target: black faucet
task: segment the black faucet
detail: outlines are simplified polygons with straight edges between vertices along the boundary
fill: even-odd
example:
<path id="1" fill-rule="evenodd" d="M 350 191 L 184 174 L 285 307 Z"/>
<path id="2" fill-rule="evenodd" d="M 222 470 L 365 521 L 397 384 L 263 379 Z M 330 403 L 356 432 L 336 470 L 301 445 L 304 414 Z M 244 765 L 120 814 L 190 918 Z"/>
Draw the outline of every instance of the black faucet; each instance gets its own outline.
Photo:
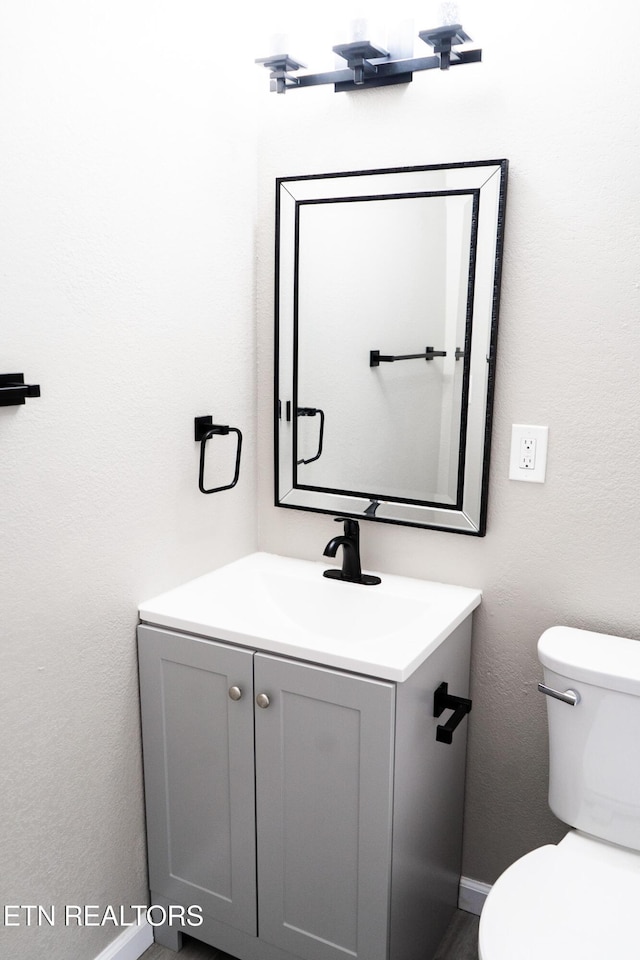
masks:
<path id="1" fill-rule="evenodd" d="M 324 556 L 335 557 L 339 546 L 343 547 L 343 563 L 341 571 L 335 568 L 324 571 L 324 576 L 328 578 L 366 585 L 373 585 L 381 583 L 381 578 L 373 575 L 363 574 L 361 568 L 359 541 L 359 526 L 358 521 L 346 518 L 344 522 L 344 535 L 332 538 L 326 546 L 323 553 Z M 341 518 L 335 518 L 336 522 L 341 522 Z"/>

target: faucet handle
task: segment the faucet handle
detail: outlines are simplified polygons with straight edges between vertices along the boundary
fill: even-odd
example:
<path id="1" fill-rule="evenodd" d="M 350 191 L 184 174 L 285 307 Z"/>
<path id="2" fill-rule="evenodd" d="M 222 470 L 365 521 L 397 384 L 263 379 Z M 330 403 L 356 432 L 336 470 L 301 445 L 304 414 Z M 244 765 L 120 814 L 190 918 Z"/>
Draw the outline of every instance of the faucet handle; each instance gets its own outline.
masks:
<path id="1" fill-rule="evenodd" d="M 335 522 L 344 522 L 344 532 L 345 536 L 352 540 L 359 540 L 359 524 L 357 520 L 347 517 L 334 517 Z"/>

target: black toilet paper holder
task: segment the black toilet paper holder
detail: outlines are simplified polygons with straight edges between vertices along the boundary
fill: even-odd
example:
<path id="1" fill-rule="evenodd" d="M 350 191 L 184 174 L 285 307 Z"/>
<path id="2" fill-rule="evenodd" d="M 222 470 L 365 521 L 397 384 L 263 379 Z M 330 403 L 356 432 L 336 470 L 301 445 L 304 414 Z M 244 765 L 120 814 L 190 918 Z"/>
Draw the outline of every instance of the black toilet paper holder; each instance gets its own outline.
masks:
<path id="1" fill-rule="evenodd" d="M 455 696 L 448 694 L 448 684 L 443 681 L 434 693 L 434 700 L 433 717 L 440 717 L 444 710 L 449 709 L 454 711 L 446 723 L 437 725 L 436 734 L 436 741 L 451 744 L 455 730 L 467 714 L 471 711 L 472 703 L 470 699 Z"/>

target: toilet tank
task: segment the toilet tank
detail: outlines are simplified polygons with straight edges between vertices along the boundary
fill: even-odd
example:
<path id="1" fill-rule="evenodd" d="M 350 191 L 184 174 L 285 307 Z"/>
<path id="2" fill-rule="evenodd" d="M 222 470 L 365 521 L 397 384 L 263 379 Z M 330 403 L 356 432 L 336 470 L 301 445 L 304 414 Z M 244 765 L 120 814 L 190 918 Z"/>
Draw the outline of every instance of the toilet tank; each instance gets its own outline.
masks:
<path id="1" fill-rule="evenodd" d="M 565 627 L 553 627 L 542 635 L 538 644 L 538 655 L 543 668 L 545 685 L 561 692 L 572 690 L 578 694 L 579 700 L 575 707 L 547 695 L 549 745 L 549 805 L 556 816 L 571 826 L 594 836 L 640 851 L 640 641 Z"/>

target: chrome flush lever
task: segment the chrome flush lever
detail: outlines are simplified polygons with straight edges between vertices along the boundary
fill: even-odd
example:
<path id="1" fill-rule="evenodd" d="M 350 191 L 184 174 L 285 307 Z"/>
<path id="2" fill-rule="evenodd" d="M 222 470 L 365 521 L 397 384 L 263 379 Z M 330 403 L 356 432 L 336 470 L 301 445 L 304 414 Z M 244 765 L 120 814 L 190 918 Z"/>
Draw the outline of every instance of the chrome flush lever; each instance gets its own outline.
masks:
<path id="1" fill-rule="evenodd" d="M 554 689 L 543 683 L 538 683 L 538 690 L 544 694 L 559 700 L 572 706 L 576 706 L 580 701 L 580 694 L 570 689 L 563 692 Z"/>

